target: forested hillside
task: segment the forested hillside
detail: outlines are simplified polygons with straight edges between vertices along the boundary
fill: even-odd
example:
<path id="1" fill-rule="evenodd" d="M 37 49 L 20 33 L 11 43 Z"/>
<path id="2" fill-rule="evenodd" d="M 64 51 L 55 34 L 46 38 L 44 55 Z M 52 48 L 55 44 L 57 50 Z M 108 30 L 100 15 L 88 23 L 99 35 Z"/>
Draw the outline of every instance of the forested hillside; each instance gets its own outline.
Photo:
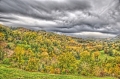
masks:
<path id="1" fill-rule="evenodd" d="M 14 68 L 18 68 L 23 70 L 30 71 L 54 74 L 68 74 L 75 75 L 94 76 L 100 76 L 98 77 L 107 76 L 120 77 L 120 40 L 109 42 L 111 41 L 95 40 L 86 40 L 79 38 L 74 38 L 69 36 L 54 34 L 56 33 L 41 31 L 36 31 L 30 30 L 23 28 L 9 28 L 5 26 L 1 25 L 0 26 L 0 63 L 9 65 Z"/>

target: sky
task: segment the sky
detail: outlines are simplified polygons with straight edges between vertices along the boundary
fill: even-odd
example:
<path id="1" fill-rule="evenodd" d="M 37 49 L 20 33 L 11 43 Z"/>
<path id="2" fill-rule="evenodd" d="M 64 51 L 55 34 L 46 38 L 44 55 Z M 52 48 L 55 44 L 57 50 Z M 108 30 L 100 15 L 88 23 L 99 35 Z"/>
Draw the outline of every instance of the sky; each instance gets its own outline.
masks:
<path id="1" fill-rule="evenodd" d="M 120 34 L 120 0 L 0 0 L 0 24 L 1 24 L 14 27 L 24 27 L 29 29 L 38 30 L 45 30 L 49 32 L 54 32 L 58 34 L 63 34 L 76 37 L 88 37 L 103 38 L 114 37 L 119 34 Z"/>

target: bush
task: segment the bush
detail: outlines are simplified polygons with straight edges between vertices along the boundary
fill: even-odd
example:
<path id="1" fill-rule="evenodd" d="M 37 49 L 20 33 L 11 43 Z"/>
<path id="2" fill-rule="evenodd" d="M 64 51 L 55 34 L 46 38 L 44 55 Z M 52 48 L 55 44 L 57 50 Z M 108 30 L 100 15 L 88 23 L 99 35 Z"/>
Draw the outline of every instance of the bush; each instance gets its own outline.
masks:
<path id="1" fill-rule="evenodd" d="M 12 49 L 13 50 L 15 46 L 13 43 L 8 43 L 7 47 L 5 48 Z"/>
<path id="2" fill-rule="evenodd" d="M 2 62 L 4 64 L 5 64 L 9 65 L 10 63 L 10 62 L 9 58 L 4 58 Z"/>
<path id="3" fill-rule="evenodd" d="M 3 60 L 4 58 L 4 54 L 6 54 L 2 51 L 0 51 L 0 60 Z"/>

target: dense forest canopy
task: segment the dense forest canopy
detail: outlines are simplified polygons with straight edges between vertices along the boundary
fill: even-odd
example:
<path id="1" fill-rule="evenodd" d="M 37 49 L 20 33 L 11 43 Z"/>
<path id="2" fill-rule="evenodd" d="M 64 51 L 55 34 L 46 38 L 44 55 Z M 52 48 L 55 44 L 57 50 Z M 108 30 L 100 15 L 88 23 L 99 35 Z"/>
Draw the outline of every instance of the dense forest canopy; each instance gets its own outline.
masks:
<path id="1" fill-rule="evenodd" d="M 91 39 L 93 40 L 79 38 L 69 37 L 71 36 L 60 35 L 50 32 L 40 31 L 36 31 L 30 30 L 23 28 L 9 28 L 3 25 L 0 25 L 0 63 L 9 65 L 12 67 L 14 67 L 22 69 L 28 71 L 33 71 L 46 73 L 57 74 L 70 74 L 92 76 L 90 75 L 99 76 L 107 76 L 120 77 L 120 39 L 115 40 L 113 39 L 103 39 L 105 40 L 99 39 Z"/>

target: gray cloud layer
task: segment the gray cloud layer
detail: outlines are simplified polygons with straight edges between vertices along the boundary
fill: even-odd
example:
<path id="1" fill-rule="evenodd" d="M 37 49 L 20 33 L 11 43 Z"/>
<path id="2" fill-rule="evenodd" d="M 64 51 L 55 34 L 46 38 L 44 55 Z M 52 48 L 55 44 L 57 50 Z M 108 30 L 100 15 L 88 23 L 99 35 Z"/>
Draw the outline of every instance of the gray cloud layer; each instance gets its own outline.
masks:
<path id="1" fill-rule="evenodd" d="M 69 35 L 79 37 L 83 36 L 104 37 L 112 37 L 120 33 L 120 1 L 118 0 L 50 0 L 32 0 L 34 1 L 26 0 L 0 0 L 0 23 L 7 25 L 16 27 L 21 26 L 32 29 L 39 30 L 43 30 L 55 32 L 57 33 Z"/>

